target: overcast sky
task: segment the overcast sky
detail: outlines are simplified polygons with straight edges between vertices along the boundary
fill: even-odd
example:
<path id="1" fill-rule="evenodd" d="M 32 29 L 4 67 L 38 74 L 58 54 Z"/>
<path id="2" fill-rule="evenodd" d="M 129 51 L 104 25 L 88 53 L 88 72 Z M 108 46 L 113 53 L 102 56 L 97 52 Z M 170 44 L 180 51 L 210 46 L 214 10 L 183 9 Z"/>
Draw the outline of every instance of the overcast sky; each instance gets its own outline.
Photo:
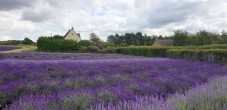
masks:
<path id="1" fill-rule="evenodd" d="M 73 26 L 76 32 L 81 33 L 82 39 L 89 39 L 89 34 L 94 31 L 102 40 L 106 40 L 107 36 L 113 34 L 118 33 L 122 34 L 128 32 L 139 32 L 146 33 L 149 35 L 169 35 L 173 34 L 173 31 L 179 29 L 191 32 L 196 32 L 200 29 L 205 29 L 214 32 L 219 32 L 224 29 L 227 30 L 227 0 L 0 0 L 0 40 L 21 40 L 27 37 L 35 41 L 36 41 L 39 36 L 48 36 L 57 34 L 64 35 Z"/>

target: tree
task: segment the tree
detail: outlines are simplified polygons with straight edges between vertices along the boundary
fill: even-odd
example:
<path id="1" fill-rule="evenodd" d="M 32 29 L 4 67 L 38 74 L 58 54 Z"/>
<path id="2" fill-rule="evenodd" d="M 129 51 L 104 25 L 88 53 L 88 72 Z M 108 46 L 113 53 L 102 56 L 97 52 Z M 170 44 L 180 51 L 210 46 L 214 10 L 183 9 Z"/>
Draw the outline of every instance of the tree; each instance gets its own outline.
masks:
<path id="1" fill-rule="evenodd" d="M 221 38 L 220 42 L 226 44 L 227 44 L 227 33 L 224 29 L 221 33 Z"/>
<path id="2" fill-rule="evenodd" d="M 174 30 L 173 41 L 173 45 L 178 46 L 183 46 L 188 43 L 187 42 L 187 41 L 189 34 L 187 31 L 176 30 L 175 32 Z"/>
<path id="3" fill-rule="evenodd" d="M 108 35 L 107 41 L 110 42 L 116 43 L 116 39 L 114 35 L 110 35 L 109 37 Z"/>
<path id="4" fill-rule="evenodd" d="M 200 31 L 196 33 L 197 40 L 195 41 L 197 41 L 197 45 L 207 45 L 211 44 L 218 43 L 217 40 L 218 42 L 218 36 L 220 35 L 210 32 L 209 32 L 206 30 L 200 30 Z"/>
<path id="5" fill-rule="evenodd" d="M 30 39 L 26 37 L 25 38 L 22 42 L 22 44 L 30 45 L 33 44 L 33 41 Z"/>
<path id="6" fill-rule="evenodd" d="M 90 35 L 90 39 L 92 42 L 99 43 L 101 42 L 100 38 L 94 33 L 91 33 Z"/>
<path id="7" fill-rule="evenodd" d="M 145 41 L 144 45 L 149 46 L 153 45 L 155 38 L 156 37 L 151 38 L 153 37 L 147 36 L 145 33 L 144 37 Z"/>
<path id="8" fill-rule="evenodd" d="M 60 39 L 64 39 L 64 36 L 58 35 L 54 35 L 53 38 Z"/>
<path id="9" fill-rule="evenodd" d="M 90 40 L 94 46 L 98 46 L 100 49 L 104 47 L 103 46 L 102 43 L 100 39 L 95 33 L 91 33 L 90 36 Z"/>
<path id="10" fill-rule="evenodd" d="M 141 32 L 137 32 L 136 34 L 138 41 L 137 40 L 137 45 L 142 46 L 140 45 L 144 45 L 145 41 L 145 39 Z"/>

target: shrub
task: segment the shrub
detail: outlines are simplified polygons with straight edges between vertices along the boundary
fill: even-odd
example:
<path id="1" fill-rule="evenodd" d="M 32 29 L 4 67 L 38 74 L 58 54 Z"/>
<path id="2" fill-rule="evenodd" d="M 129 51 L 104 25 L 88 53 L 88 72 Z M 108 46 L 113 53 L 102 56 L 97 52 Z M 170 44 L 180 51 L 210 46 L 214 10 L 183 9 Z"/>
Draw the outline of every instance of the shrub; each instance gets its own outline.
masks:
<path id="1" fill-rule="evenodd" d="M 39 51 L 50 52 L 74 52 L 78 51 L 78 45 L 76 41 L 70 40 L 58 39 L 47 37 L 40 37 L 37 41 L 37 46 Z"/>
<path id="2" fill-rule="evenodd" d="M 113 47 L 109 47 L 102 49 L 98 52 L 101 53 L 105 54 L 108 53 L 116 53 L 117 51 L 117 49 Z"/>
<path id="3" fill-rule="evenodd" d="M 81 47 L 82 46 L 83 47 L 87 47 L 91 46 L 92 43 L 88 40 L 82 40 L 78 42 L 78 46 Z"/>
<path id="4" fill-rule="evenodd" d="M 167 51 L 167 55 L 169 58 L 186 59 L 197 61 L 205 61 L 219 63 L 226 63 L 227 61 L 227 50 L 225 49 L 208 49 L 200 50 L 196 49 L 198 50 L 192 49 L 171 49 L 173 50 L 169 50 Z"/>
<path id="5" fill-rule="evenodd" d="M 90 52 L 97 52 L 101 50 L 96 46 L 90 46 L 86 49 Z"/>
<path id="6" fill-rule="evenodd" d="M 167 50 L 172 48 L 174 48 L 170 46 L 168 47 L 160 47 L 144 46 L 130 46 L 128 47 L 121 47 L 117 49 L 117 53 L 122 54 L 133 55 L 140 56 L 155 57 L 166 57 L 166 54 Z"/>
<path id="7" fill-rule="evenodd" d="M 113 47 L 117 46 L 113 43 L 111 42 L 106 42 L 104 43 L 103 44 L 104 48 Z"/>
<path id="8" fill-rule="evenodd" d="M 79 52 L 84 53 L 88 53 L 89 51 L 88 52 L 88 47 L 80 46 L 79 48 Z"/>

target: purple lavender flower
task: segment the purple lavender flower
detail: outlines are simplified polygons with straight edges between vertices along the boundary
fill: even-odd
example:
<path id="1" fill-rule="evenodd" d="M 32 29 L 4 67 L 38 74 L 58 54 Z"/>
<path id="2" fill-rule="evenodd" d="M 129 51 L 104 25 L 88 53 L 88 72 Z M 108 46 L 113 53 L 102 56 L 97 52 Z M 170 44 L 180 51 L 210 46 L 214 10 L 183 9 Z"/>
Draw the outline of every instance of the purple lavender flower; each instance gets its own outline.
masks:
<path id="1" fill-rule="evenodd" d="M 93 108 L 97 106 L 103 108 L 107 107 L 112 108 L 117 108 L 121 107 L 132 108 L 150 109 L 152 108 L 161 109 L 168 107 L 175 109 L 173 105 L 168 103 L 161 105 L 162 102 L 170 95 L 176 93 L 183 93 L 193 87 L 207 82 L 211 78 L 218 76 L 226 75 L 227 67 L 222 65 L 206 63 L 207 62 L 196 62 L 184 60 L 176 60 L 165 58 L 152 58 L 107 54 L 71 54 L 49 53 L 26 53 L 8 54 L 0 53 L 1 57 L 0 58 L 0 104 L 6 109 L 25 109 L 25 108 L 42 110 L 43 109 L 71 109 L 75 107 L 85 109 L 91 107 Z M 152 96 L 157 95 L 156 98 Z"/>

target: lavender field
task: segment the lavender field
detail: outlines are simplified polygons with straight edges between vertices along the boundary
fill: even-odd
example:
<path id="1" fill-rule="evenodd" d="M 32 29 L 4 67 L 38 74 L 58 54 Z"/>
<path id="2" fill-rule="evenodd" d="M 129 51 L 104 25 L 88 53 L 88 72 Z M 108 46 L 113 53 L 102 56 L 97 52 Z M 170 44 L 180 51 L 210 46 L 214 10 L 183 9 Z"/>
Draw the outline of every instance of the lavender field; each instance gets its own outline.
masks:
<path id="1" fill-rule="evenodd" d="M 17 49 L 17 47 L 9 46 L 1 46 L 0 44 L 0 52 L 5 51 Z"/>
<path id="2" fill-rule="evenodd" d="M 214 110 L 221 110 L 226 108 L 227 94 L 225 93 L 226 89 L 226 84 L 227 66 L 223 65 L 189 61 L 185 60 L 176 60 L 165 58 L 152 58 L 140 57 L 112 54 L 72 54 L 50 53 L 16 53 L 12 54 L 0 53 L 0 106 L 6 110 L 82 110 L 86 109 L 97 110 L 147 110 L 153 109 L 158 110 L 168 109 L 173 110 L 179 109 L 183 110 L 204 109 L 197 105 L 201 104 L 205 104 L 207 108 L 214 107 Z M 211 102 L 201 98 L 196 98 L 199 93 L 202 96 L 210 98 Z M 212 95 L 218 95 L 213 100 Z M 215 78 L 226 76 L 218 80 Z M 197 103 L 191 103 L 197 100 Z M 209 81 L 211 82 L 205 85 Z M 208 103 L 202 103 L 203 101 Z"/>

